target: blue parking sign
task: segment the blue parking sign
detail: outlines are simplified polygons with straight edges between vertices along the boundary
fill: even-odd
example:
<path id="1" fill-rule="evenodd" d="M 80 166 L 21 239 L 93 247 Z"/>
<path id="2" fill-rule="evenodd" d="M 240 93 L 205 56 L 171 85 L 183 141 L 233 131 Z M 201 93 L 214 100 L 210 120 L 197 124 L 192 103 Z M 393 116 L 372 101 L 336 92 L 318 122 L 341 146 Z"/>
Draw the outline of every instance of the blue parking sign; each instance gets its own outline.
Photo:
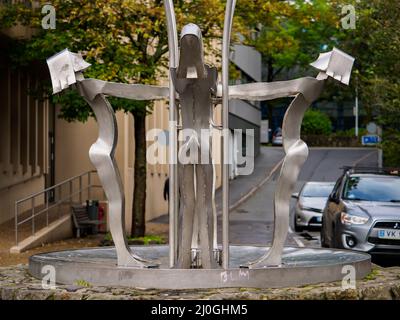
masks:
<path id="1" fill-rule="evenodd" d="M 377 135 L 364 135 L 366 136 L 362 136 L 362 145 L 375 145 L 379 143 L 380 141 L 380 137 Z"/>

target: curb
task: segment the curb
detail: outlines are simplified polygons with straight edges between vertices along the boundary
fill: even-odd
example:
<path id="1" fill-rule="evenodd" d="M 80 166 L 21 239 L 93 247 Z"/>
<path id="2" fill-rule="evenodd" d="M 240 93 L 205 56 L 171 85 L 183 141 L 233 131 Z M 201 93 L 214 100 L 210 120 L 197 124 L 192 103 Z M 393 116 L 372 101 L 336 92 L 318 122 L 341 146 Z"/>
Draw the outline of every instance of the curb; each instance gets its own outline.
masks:
<path id="1" fill-rule="evenodd" d="M 269 172 L 261 181 L 252 188 L 238 200 L 229 207 L 229 211 L 233 211 L 237 208 L 256 193 L 275 173 L 280 167 L 283 162 L 284 158 L 282 158 Z M 219 209 L 218 214 L 222 213 Z"/>

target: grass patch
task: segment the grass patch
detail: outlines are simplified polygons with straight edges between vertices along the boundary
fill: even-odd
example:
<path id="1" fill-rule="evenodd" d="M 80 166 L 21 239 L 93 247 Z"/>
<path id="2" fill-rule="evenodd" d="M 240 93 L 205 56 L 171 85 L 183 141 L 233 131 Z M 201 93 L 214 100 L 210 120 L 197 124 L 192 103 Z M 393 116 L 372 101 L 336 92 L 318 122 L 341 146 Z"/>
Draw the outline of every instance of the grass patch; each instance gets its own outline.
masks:
<path id="1" fill-rule="evenodd" d="M 379 273 L 379 270 L 377 268 L 373 268 L 370 273 L 366 276 L 365 275 L 364 280 L 370 281 L 371 280 L 375 280 L 377 277 Z"/>
<path id="2" fill-rule="evenodd" d="M 161 244 L 165 244 L 166 242 L 164 238 L 160 236 L 156 235 L 147 235 L 143 237 L 127 237 L 128 244 L 133 245 L 146 245 Z M 102 245 L 106 246 L 113 245 L 113 241 L 112 238 L 111 233 L 107 233 L 102 241 Z"/>
<path id="3" fill-rule="evenodd" d="M 143 242 L 144 245 L 155 244 L 164 244 L 165 242 L 165 241 L 161 236 L 153 235 L 146 235 L 148 236 L 140 237 L 128 237 L 128 242 L 132 241 Z"/>
<path id="4" fill-rule="evenodd" d="M 74 283 L 75 285 L 83 287 L 88 288 L 92 286 L 88 281 L 81 279 L 80 280 L 76 280 Z"/>

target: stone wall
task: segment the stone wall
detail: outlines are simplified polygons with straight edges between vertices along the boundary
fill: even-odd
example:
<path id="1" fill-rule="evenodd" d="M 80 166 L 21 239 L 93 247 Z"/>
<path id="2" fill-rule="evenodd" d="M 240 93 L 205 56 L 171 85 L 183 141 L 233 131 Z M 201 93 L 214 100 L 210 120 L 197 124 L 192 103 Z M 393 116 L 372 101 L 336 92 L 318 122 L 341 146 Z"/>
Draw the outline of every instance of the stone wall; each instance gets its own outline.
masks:
<path id="1" fill-rule="evenodd" d="M 310 147 L 361 147 L 360 138 L 353 137 L 339 136 L 333 134 L 328 136 L 324 135 L 303 135 L 302 138 L 307 144 Z"/>
<path id="2" fill-rule="evenodd" d="M 370 275 L 357 282 L 356 289 L 343 290 L 340 282 L 322 284 L 292 288 L 278 289 L 261 289 L 241 288 L 219 289 L 183 290 L 167 290 L 141 289 L 114 287 L 93 287 L 88 283 L 72 285 L 62 285 L 53 290 L 46 290 L 42 288 L 41 281 L 29 276 L 26 264 L 13 267 L 0 268 L 0 300 L 43 300 L 47 299 L 58 300 L 109 300 L 116 299 L 120 300 L 155 299 L 218 299 L 287 300 L 326 300 L 369 299 L 400 300 L 400 267 L 386 268 L 374 267 Z"/>

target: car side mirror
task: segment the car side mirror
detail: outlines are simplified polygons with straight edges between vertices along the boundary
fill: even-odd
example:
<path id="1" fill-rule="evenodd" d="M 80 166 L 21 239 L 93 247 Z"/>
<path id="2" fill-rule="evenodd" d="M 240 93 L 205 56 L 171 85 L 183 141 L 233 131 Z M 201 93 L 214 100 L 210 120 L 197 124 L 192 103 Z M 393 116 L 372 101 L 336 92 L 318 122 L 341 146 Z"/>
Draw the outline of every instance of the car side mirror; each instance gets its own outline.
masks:
<path id="1" fill-rule="evenodd" d="M 294 193 L 290 196 L 295 199 L 299 199 L 299 193 Z"/>

